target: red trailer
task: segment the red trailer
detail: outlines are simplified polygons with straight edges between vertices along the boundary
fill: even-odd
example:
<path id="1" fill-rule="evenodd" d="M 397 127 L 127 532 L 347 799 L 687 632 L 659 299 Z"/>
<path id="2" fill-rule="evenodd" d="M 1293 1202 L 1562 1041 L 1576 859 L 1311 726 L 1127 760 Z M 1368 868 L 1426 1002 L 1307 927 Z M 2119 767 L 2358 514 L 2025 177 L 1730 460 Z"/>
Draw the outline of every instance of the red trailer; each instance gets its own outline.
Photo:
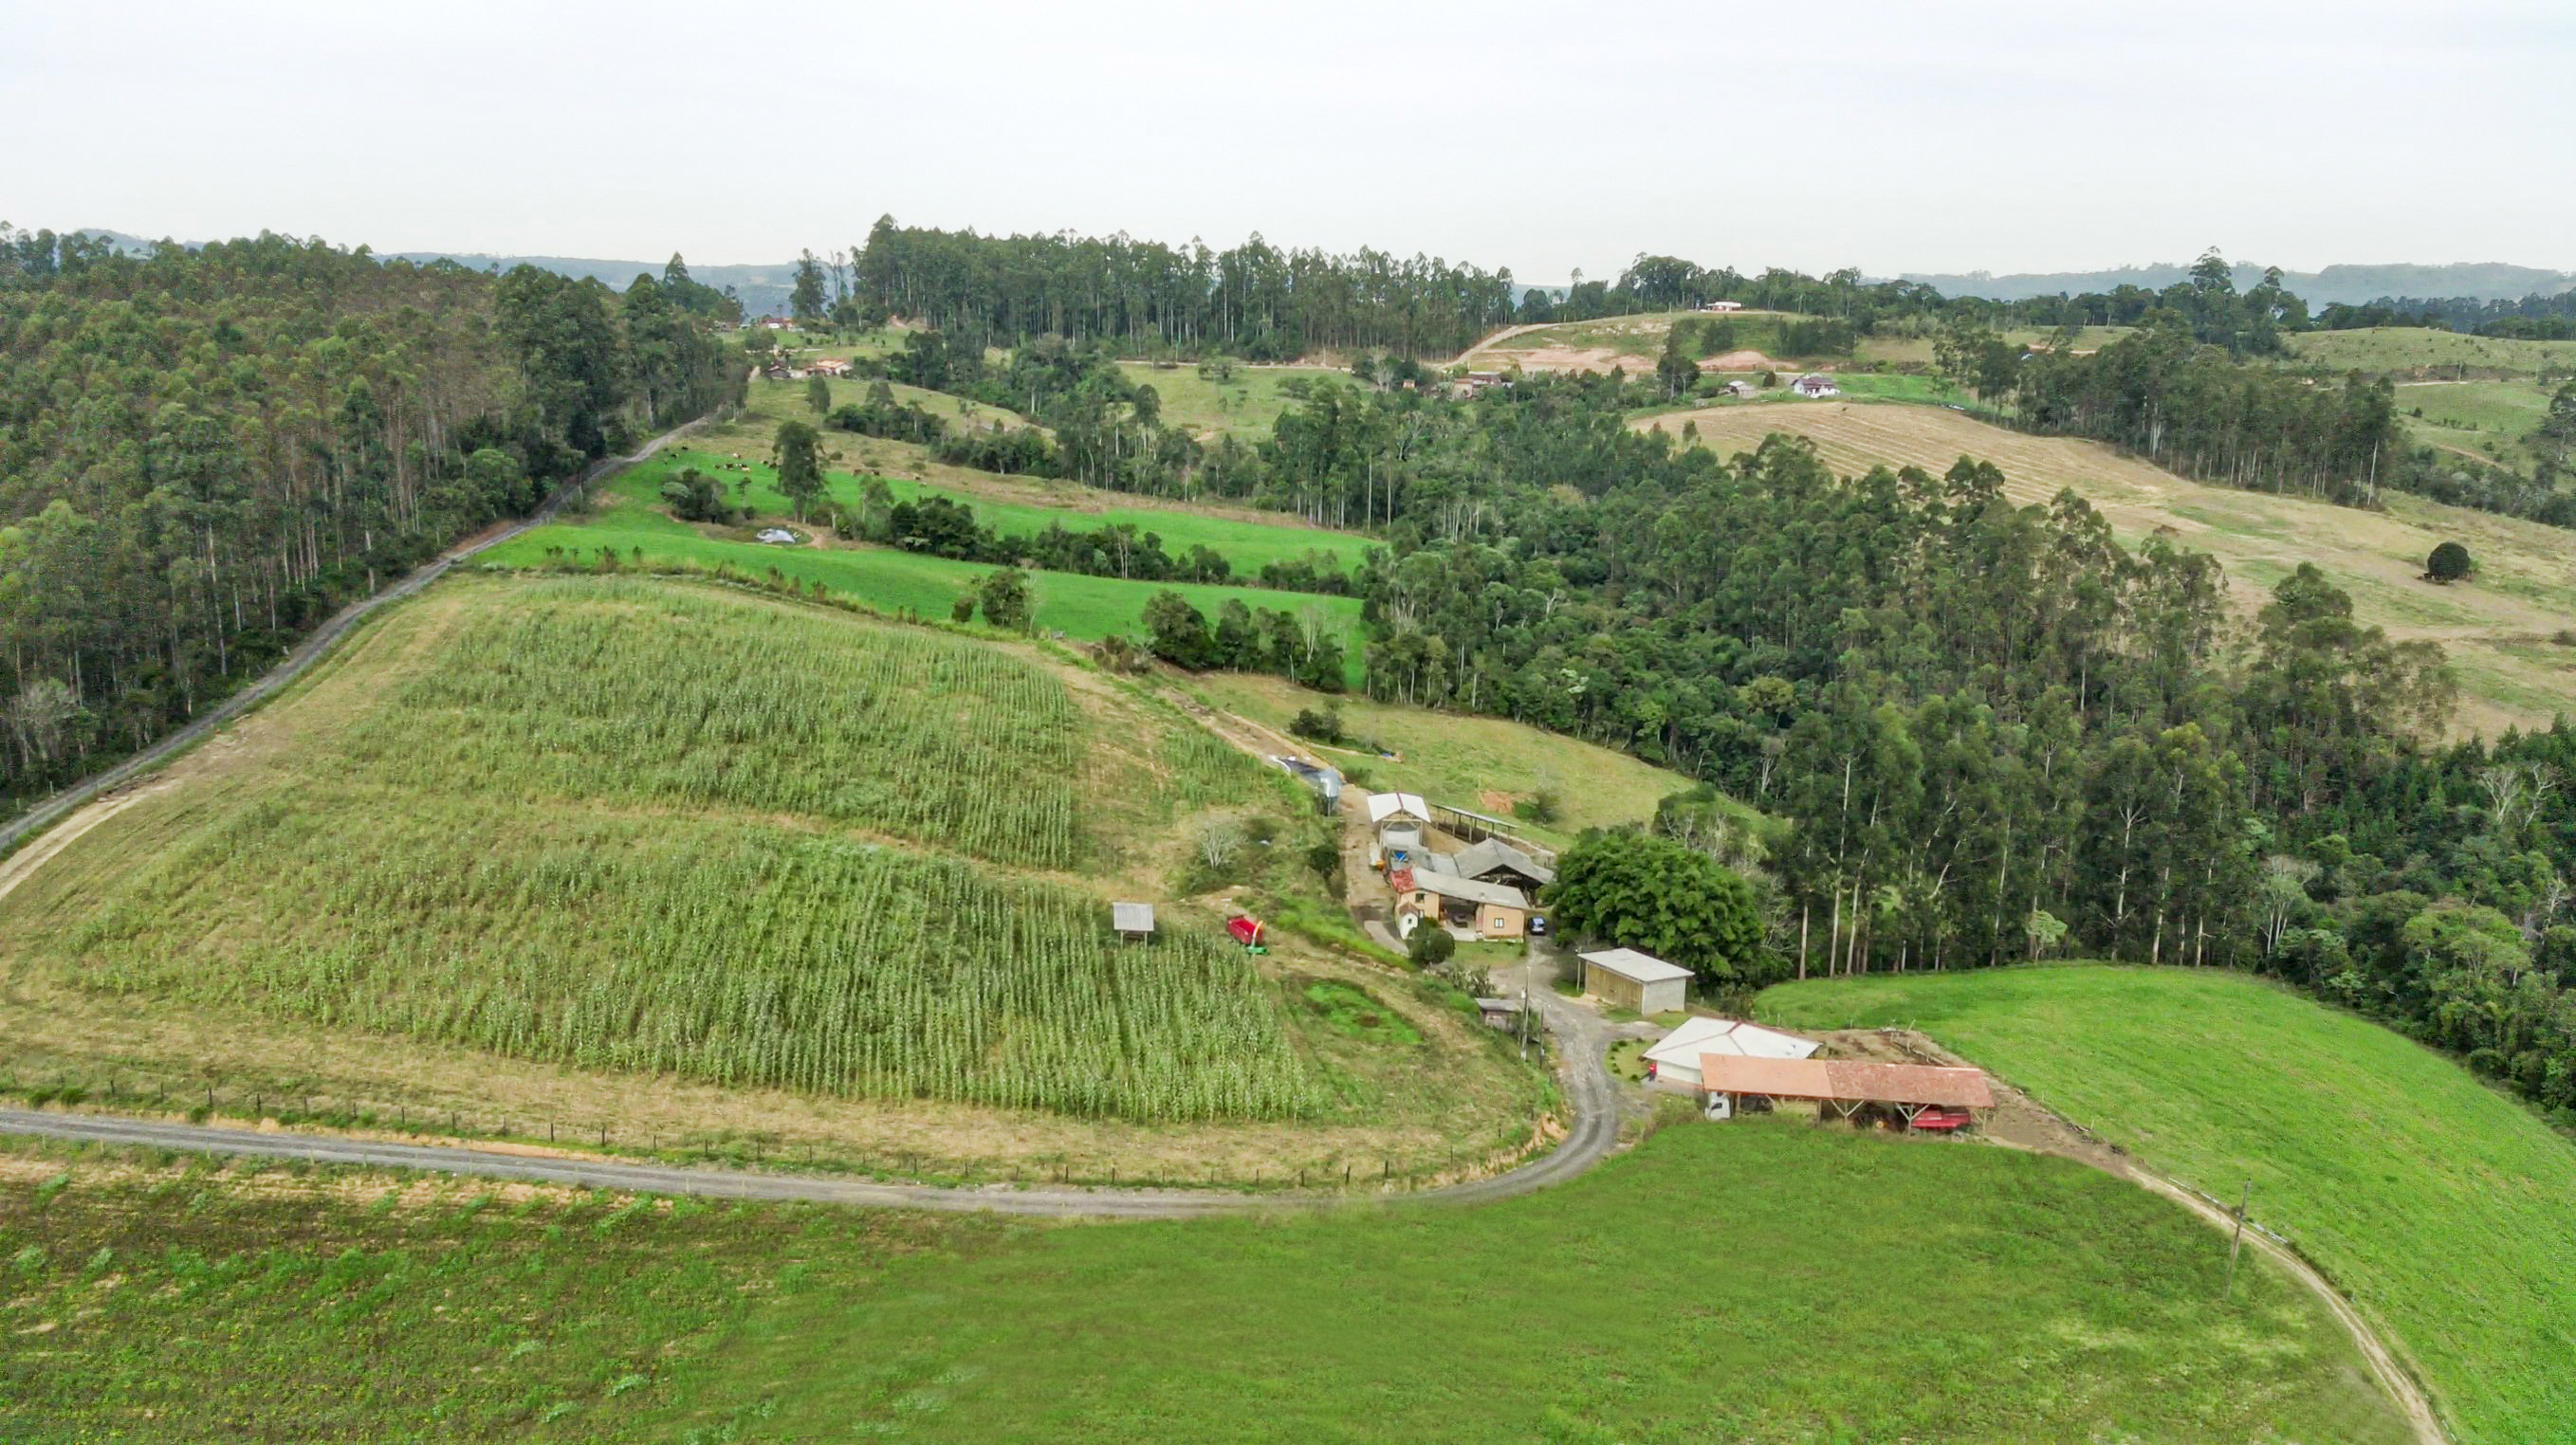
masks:
<path id="1" fill-rule="evenodd" d="M 1228 920 L 1226 927 L 1231 937 L 1248 949 L 1261 952 L 1264 926 L 1260 921 L 1248 915 L 1238 915 Z"/>

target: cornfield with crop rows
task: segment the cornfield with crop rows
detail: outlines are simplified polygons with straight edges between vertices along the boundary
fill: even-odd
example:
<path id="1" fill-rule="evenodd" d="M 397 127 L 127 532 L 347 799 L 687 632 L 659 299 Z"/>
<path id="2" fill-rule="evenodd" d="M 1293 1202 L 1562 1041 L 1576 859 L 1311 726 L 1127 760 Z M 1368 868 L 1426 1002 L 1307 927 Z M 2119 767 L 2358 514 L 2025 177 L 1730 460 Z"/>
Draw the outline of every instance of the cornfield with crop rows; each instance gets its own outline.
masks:
<path id="1" fill-rule="evenodd" d="M 1235 949 L 1176 921 L 1150 946 L 1115 942 L 1103 900 L 1011 870 L 1087 865 L 1093 847 L 1076 828 L 1078 759 L 1106 753 L 1058 678 L 1038 665 L 974 642 L 689 586 L 629 579 L 463 584 L 386 627 L 282 710 L 303 741 L 242 771 L 145 799 L 0 902 L 0 929 L 26 942 L 16 961 L 80 988 L 436 1042 L 566 1065 L 829 1095 L 933 1099 L 1155 1121 L 1315 1117 L 1336 1100 L 1271 984 Z M 1121 725 L 1168 795 L 1196 804 L 1262 780 L 1260 767 L 1188 726 Z M 946 855 L 912 852 L 887 837 L 939 845 Z"/>
<path id="2" fill-rule="evenodd" d="M 915 628 L 879 626 L 715 592 L 636 579 L 563 579 L 525 585 L 513 606 L 478 608 L 426 666 L 337 744 L 343 776 L 407 788 L 482 788 L 507 799 L 604 800 L 682 809 L 794 814 L 883 832 L 1001 862 L 1064 870 L 1086 860 L 1072 786 L 1081 756 L 1080 718 L 1062 683 L 1041 668 L 992 647 Z"/>
<path id="3" fill-rule="evenodd" d="M 166 996 L 572 1065 L 837 1095 L 915 1097 L 1148 1120 L 1305 1117 L 1331 1098 L 1288 1030 L 1275 990 L 1235 949 L 1177 927 L 1149 946 L 1122 946 L 1109 933 L 1103 904 L 1067 889 L 994 877 L 979 865 L 738 824 L 590 818 L 544 826 L 470 816 L 375 818 L 265 804 L 241 808 L 141 870 L 60 943 L 62 961 L 89 988 Z"/>

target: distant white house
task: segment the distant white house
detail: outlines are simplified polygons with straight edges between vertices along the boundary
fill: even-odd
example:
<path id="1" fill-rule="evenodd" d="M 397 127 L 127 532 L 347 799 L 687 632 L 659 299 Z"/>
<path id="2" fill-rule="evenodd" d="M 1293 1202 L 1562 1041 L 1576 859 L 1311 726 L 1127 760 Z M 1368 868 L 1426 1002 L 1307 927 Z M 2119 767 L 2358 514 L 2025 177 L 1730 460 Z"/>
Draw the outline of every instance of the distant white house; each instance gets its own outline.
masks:
<path id="1" fill-rule="evenodd" d="M 1705 303 L 1700 309 L 1709 312 L 1731 312 L 1743 310 L 1742 303 L 1734 300 L 1718 300 Z"/>
<path id="2" fill-rule="evenodd" d="M 1831 377 L 1818 374 L 1810 374 L 1796 379 L 1792 384 L 1792 390 L 1802 397 L 1818 399 L 1840 395 L 1839 387 Z"/>
<path id="3" fill-rule="evenodd" d="M 1695 1016 L 1685 1021 L 1644 1053 L 1651 1080 L 1661 1088 L 1695 1094 L 1701 1087 L 1701 1059 L 1709 1054 L 1760 1058 L 1803 1059 L 1812 1056 L 1820 1046 L 1816 1041 L 1743 1021 Z"/>

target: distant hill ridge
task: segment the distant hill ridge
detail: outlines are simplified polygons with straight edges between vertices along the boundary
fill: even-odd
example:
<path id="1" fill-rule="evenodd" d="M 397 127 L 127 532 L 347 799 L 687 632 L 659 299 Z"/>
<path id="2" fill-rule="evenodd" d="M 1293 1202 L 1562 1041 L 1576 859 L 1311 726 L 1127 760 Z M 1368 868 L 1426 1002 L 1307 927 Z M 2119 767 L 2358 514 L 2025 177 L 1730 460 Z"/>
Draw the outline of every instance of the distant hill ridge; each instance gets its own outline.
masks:
<path id="1" fill-rule="evenodd" d="M 2284 286 L 2316 308 L 2336 302 L 2359 305 L 2394 297 L 2518 300 L 2533 294 L 2553 295 L 2576 286 L 2576 273 L 2497 262 L 2334 264 L 2314 273 L 2284 271 Z M 1946 295 L 1971 295 L 2009 301 L 2060 293 L 2106 292 L 2126 284 L 2159 291 L 2188 277 L 2188 264 L 2162 263 L 2082 272 L 2022 273 L 1899 273 L 1901 279 L 1929 284 Z M 446 259 L 477 270 L 526 264 L 580 279 L 596 279 L 621 291 L 638 274 L 660 275 L 664 262 L 437 251 L 383 253 L 418 262 Z M 749 316 L 786 312 L 793 281 L 793 260 L 770 264 L 690 265 L 692 278 L 719 289 L 733 288 Z M 123 251 L 149 251 L 152 241 L 104 228 L 83 228 L 86 234 L 105 237 Z M 2266 267 L 2246 261 L 2232 268 L 2240 291 L 2259 283 Z M 1566 286 L 1523 284 L 1517 291 L 1544 290 L 1561 301 Z"/>
<path id="2" fill-rule="evenodd" d="M 2576 285 L 2576 274 L 2495 262 L 2464 262 L 2439 265 L 2402 263 L 2330 265 L 2312 274 L 2284 270 L 2283 286 L 2315 307 L 2338 302 L 2357 305 L 2395 296 L 2517 300 L 2532 294 L 2555 294 Z M 2158 291 L 2188 278 L 2186 264 L 2156 264 L 2087 272 L 2031 273 L 1901 273 L 1901 279 L 1928 284 L 1946 295 L 1972 295 L 2007 301 L 2061 293 L 2107 292 L 2125 284 Z M 2240 291 L 2260 282 L 2266 267 L 2256 263 L 2238 263 L 2232 271 Z"/>

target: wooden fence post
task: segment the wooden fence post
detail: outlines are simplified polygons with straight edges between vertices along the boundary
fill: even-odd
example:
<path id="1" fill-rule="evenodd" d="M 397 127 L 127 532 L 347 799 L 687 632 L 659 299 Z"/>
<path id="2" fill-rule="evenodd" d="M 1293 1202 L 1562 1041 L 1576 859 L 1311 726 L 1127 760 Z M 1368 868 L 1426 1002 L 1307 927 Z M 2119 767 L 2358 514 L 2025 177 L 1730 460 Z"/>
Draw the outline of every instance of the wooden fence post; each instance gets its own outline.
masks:
<path id="1" fill-rule="evenodd" d="M 2226 1283 L 2227 1292 L 2232 1296 L 2232 1281 L 2235 1272 L 2250 1200 L 2250 1179 L 2244 1183 L 2240 1198 L 2240 1203 L 2235 1212 L 2235 1224 L 2231 1240 L 2231 1248 Z"/>

